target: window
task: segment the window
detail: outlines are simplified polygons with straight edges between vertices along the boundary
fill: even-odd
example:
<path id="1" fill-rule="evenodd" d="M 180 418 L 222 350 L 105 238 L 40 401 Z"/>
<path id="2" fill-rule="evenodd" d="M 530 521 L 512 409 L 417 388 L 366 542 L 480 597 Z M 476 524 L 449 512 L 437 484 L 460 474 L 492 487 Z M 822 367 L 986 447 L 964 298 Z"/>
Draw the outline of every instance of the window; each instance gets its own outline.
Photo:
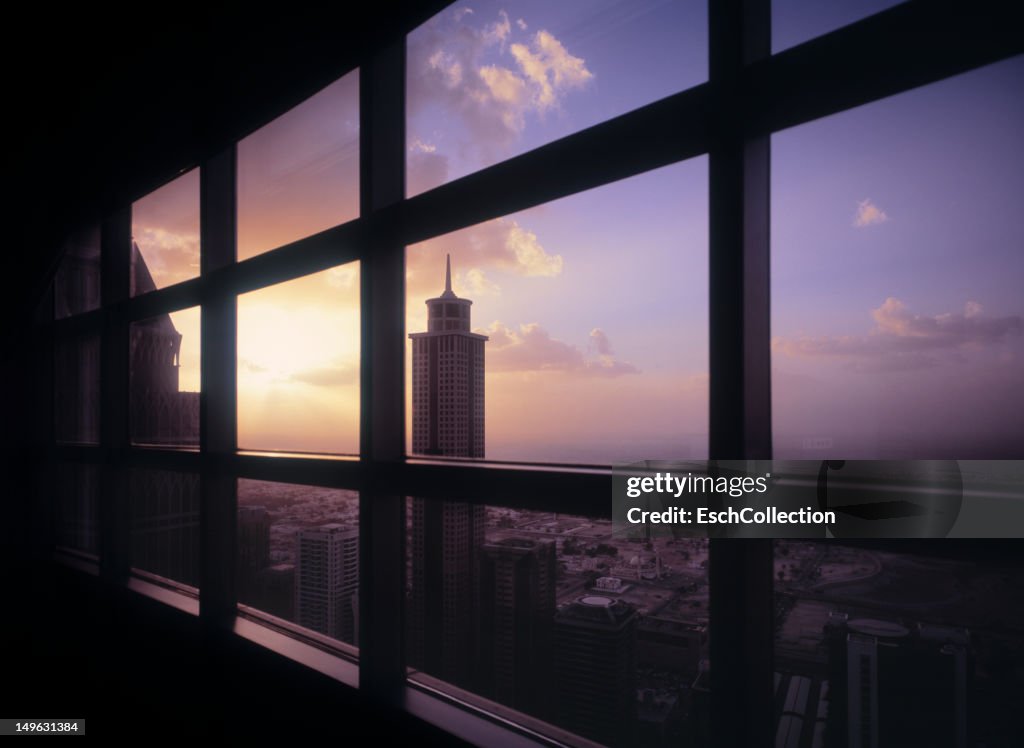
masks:
<path id="1" fill-rule="evenodd" d="M 1024 223 L 1010 204 L 1024 189 L 1024 144 L 1018 134 L 1024 119 L 1017 86 L 1024 72 L 1024 60 L 1008 61 L 773 135 L 772 297 L 773 435 L 777 458 L 957 459 L 1018 458 L 1024 434 L 1020 415 L 1024 401 L 1019 385 L 1024 378 L 1024 304 L 1018 289 L 1024 284 L 1024 256 L 1013 248 L 1024 244 Z"/>
<path id="2" fill-rule="evenodd" d="M 193 169 L 134 203 L 132 207 L 132 237 L 130 291 L 132 296 L 143 294 L 199 276 L 199 239 L 200 227 L 199 204 L 199 169 Z"/>
<path id="3" fill-rule="evenodd" d="M 908 3 L 887 13 L 863 6 L 797 32 L 780 26 L 774 57 L 765 1 L 738 4 L 698 3 L 453 5 L 418 29 L 402 9 L 404 39 L 355 53 L 344 76 L 257 130 L 242 118 L 238 142 L 197 151 L 198 167 L 102 217 L 101 230 L 71 238 L 37 346 L 47 428 L 37 451 L 41 490 L 52 503 L 52 544 L 62 556 L 99 557 L 102 582 L 145 592 L 350 685 L 355 682 L 466 740 L 503 744 L 510 735 L 546 743 L 763 744 L 807 745 L 829 728 L 822 704 L 840 699 L 838 679 L 825 690 L 824 599 L 844 609 L 882 607 L 884 623 L 847 631 L 878 640 L 912 614 L 886 595 L 935 591 L 944 570 L 1003 595 L 1020 573 L 994 562 L 981 571 L 916 560 L 916 549 L 753 539 L 620 538 L 610 531 L 610 463 L 646 459 L 739 459 L 840 454 L 836 423 L 857 424 L 865 451 L 892 454 L 865 422 L 883 373 L 861 380 L 829 351 L 866 350 L 904 329 L 927 356 L 961 353 L 964 370 L 1019 379 L 1020 195 L 1020 45 L 1000 15 L 967 20 L 935 3 Z M 980 638 L 977 699 L 1002 688 L 1007 704 L 1021 692 L 1018 673 L 998 663 L 1021 648 L 1019 629 Z M 976 422 L 999 426 L 1001 456 L 1019 458 L 1019 395 L 1009 394 L 1002 412 L 982 396 Z M 869 695 L 886 657 L 855 636 L 847 653 L 847 692 Z M 973 606 L 951 627 L 995 625 L 987 592 Z M 947 659 L 921 659 L 940 682 L 961 665 L 954 640 Z M 850 604 L 816 585 L 835 572 L 860 599 Z M 995 744 L 1011 733 L 994 701 L 985 738 Z M 850 577 L 884 554 L 900 576 Z M 916 417 L 935 405 L 936 388 L 905 412 Z M 937 345 L 931 330 L 953 326 L 956 345 Z M 888 65 L 850 65 L 849 49 Z M 833 28 L 832 43 L 798 43 Z M 919 591 L 906 580 L 931 575 Z M 879 42 L 901 37 L 898 53 Z"/>
<path id="4" fill-rule="evenodd" d="M 483 3 L 455 3 L 409 35 L 407 83 L 408 97 L 407 169 L 408 193 L 412 196 L 699 83 L 707 79 L 706 3 L 690 0 L 667 2 L 644 0 L 626 5 L 605 0 L 555 4 L 529 1 L 510 4 L 488 0 Z"/>

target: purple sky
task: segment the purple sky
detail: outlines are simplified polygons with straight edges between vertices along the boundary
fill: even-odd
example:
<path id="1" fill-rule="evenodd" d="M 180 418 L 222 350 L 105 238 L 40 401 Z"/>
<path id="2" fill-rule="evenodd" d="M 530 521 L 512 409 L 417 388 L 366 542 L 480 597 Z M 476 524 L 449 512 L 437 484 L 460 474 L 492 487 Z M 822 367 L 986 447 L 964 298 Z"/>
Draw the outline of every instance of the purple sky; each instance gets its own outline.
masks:
<path id="1" fill-rule="evenodd" d="M 772 277 L 773 395 L 777 456 L 798 456 L 805 438 L 833 439 L 837 456 L 859 456 L 887 441 L 910 445 L 913 456 L 988 456 L 985 445 L 999 442 L 1020 457 L 1022 434 L 1024 214 L 1019 205 L 1024 186 L 1024 106 L 1019 95 L 1024 63 L 1019 58 L 778 134 L 772 138 Z M 697 158 L 408 248 L 408 332 L 425 329 L 423 300 L 441 291 L 444 255 L 452 252 L 456 292 L 473 299 L 473 326 L 487 334 L 487 454 L 491 458 L 604 462 L 648 458 L 697 457 L 706 454 L 708 362 L 707 159 Z M 408 37 L 408 194 L 418 193 L 707 80 L 706 3 L 590 0 L 576 3 L 482 2 L 454 4 Z M 241 298 L 239 312 L 240 442 L 247 447 L 336 452 L 355 451 L 358 431 L 358 267 L 351 265 Z M 358 74 L 351 73 L 239 145 L 239 254 L 240 260 L 358 215 Z M 136 204 L 133 229 L 161 285 L 183 279 L 196 259 L 198 193 L 187 177 Z M 894 4 L 882 1 L 825 3 L 779 0 L 773 4 L 774 48 L 779 50 Z"/>

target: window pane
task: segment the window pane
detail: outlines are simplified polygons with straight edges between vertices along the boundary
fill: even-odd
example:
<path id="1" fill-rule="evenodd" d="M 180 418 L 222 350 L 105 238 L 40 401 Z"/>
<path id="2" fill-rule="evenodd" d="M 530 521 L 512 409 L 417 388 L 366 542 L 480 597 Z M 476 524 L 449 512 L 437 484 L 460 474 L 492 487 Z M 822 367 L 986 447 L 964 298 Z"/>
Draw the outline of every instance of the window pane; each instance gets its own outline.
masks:
<path id="1" fill-rule="evenodd" d="M 775 689 L 780 741 L 784 728 L 805 736 L 802 745 L 823 738 L 825 745 L 1013 745 L 1020 732 L 1018 713 L 1024 698 L 1024 604 L 1019 593 L 1023 582 L 1017 545 L 990 543 L 911 542 L 887 541 L 846 547 L 831 542 L 775 541 L 776 612 L 775 653 Z M 869 742 L 860 742 L 861 736 L 874 729 L 878 734 Z"/>
<path id="2" fill-rule="evenodd" d="M 54 515 L 55 542 L 57 546 L 94 555 L 98 555 L 98 507 L 100 470 L 94 465 L 66 463 L 58 466 L 56 472 Z"/>
<path id="3" fill-rule="evenodd" d="M 98 334 L 88 334 L 78 337 L 58 340 L 55 345 L 54 366 L 54 381 L 55 437 L 58 442 L 71 443 L 99 443 L 100 338 Z"/>
<path id="4" fill-rule="evenodd" d="M 199 586 L 199 512 L 200 488 L 198 475 L 160 470 L 135 469 L 129 472 L 129 501 L 131 509 L 130 564 L 135 569 L 152 574 L 192 587 Z"/>
<path id="5" fill-rule="evenodd" d="M 707 455 L 708 264 L 706 160 L 701 157 L 433 239 L 407 249 L 407 368 L 410 453 L 461 457 L 602 464 L 647 459 L 702 457 Z M 451 289 L 446 288 L 446 256 L 451 255 Z"/>
<path id="6" fill-rule="evenodd" d="M 200 307 L 195 307 L 132 323 L 130 330 L 130 418 L 132 442 L 139 444 L 199 447 L 200 359 Z"/>
<path id="7" fill-rule="evenodd" d="M 818 0 L 772 0 L 772 52 L 778 52 L 853 23 L 903 2 L 903 0 L 829 0 L 825 2 Z"/>
<path id="8" fill-rule="evenodd" d="M 100 225 L 93 225 L 71 235 L 66 242 L 62 259 L 58 267 L 55 278 L 55 315 L 57 319 L 99 308 L 100 302 Z"/>
<path id="9" fill-rule="evenodd" d="M 135 296 L 199 276 L 200 230 L 200 169 L 193 169 L 134 203 L 132 207 L 132 232 L 133 242 L 131 258 L 130 295 Z"/>
<path id="10" fill-rule="evenodd" d="M 684 2 L 591 0 L 557 3 L 524 0 L 510 4 L 489 0 L 471 5 L 453 4 L 408 36 L 407 89 L 408 195 L 416 194 L 705 81 L 707 77 L 707 3 L 694 0 Z"/>
<path id="11" fill-rule="evenodd" d="M 359 213 L 359 73 L 356 69 L 238 143 L 238 259 L 242 260 L 356 218 Z"/>
<path id="12" fill-rule="evenodd" d="M 238 438 L 241 449 L 350 454 L 359 453 L 360 356 L 359 262 L 354 262 L 309 276 L 238 296 Z"/>
<path id="13" fill-rule="evenodd" d="M 238 483 L 238 602 L 340 641 L 355 645 L 358 641 L 359 538 L 358 533 L 359 495 L 353 491 L 241 479 Z"/>
<path id="14" fill-rule="evenodd" d="M 772 253 L 773 451 L 777 458 L 995 459 L 1024 457 L 1024 294 L 1024 215 L 1017 204 L 1024 187 L 1024 103 L 1019 94 L 1024 58 L 1018 58 L 777 134 L 773 137 Z"/>
<path id="15" fill-rule="evenodd" d="M 413 498 L 409 500 L 409 574 L 406 616 L 410 673 L 414 679 L 453 692 L 499 715 L 558 737 L 557 731 L 538 720 L 609 745 L 692 745 L 707 742 L 708 539 L 652 538 L 648 543 L 613 536 L 611 520 Z"/>

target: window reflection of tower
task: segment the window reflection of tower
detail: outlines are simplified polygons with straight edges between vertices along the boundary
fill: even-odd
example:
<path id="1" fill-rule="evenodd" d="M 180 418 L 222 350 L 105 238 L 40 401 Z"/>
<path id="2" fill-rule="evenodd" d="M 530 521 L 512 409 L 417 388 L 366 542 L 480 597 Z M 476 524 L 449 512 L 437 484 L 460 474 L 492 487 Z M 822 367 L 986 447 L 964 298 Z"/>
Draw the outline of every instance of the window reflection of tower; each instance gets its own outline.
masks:
<path id="1" fill-rule="evenodd" d="M 409 665 L 456 684 L 467 686 L 472 682 L 478 632 L 479 590 L 479 553 L 484 541 L 485 510 L 483 506 L 460 502 L 412 500 L 411 581 L 409 612 Z M 471 300 L 457 297 L 451 288 L 451 262 L 447 261 L 444 293 L 427 301 L 428 331 L 412 333 L 413 421 L 412 453 L 450 457 L 484 457 L 484 344 L 488 337 L 471 332 Z"/>

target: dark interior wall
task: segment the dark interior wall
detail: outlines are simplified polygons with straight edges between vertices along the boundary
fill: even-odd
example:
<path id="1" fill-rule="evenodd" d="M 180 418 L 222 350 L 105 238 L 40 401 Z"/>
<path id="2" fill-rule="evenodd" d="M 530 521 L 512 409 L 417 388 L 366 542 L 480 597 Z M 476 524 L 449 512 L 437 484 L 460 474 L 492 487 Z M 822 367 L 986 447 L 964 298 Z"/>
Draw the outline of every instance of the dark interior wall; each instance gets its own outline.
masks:
<path id="1" fill-rule="evenodd" d="M 396 744 L 463 745 L 459 740 L 404 713 L 370 704 L 357 691 L 243 639 L 202 630 L 197 618 L 129 591 L 103 588 L 90 576 L 57 566 L 35 565 L 5 586 L 5 604 L 0 633 L 6 691 L 6 714 L 10 717 L 86 718 L 88 734 L 99 736 L 158 736 L 168 738 L 278 739 L 300 745 L 313 740 L 352 740 L 360 734 Z"/>
<path id="2" fill-rule="evenodd" d="M 387 0 L 362 6 L 357 14 L 344 4 L 288 4 L 287 11 L 257 12 L 244 3 L 201 4 L 176 3 L 155 18 L 93 5 L 78 5 L 58 10 L 46 4 L 30 6 L 18 26 L 8 29 L 24 42 L 3 50 L 5 122 L 9 147 L 4 157 L 9 188 L 5 197 L 9 214 L 6 254 L 19 270 L 0 274 L 0 342 L 25 325 L 28 302 L 37 298 L 55 265 L 57 249 L 70 227 L 138 198 L 180 172 L 249 133 L 355 67 L 372 50 L 414 28 L 449 3 L 444 0 Z"/>

